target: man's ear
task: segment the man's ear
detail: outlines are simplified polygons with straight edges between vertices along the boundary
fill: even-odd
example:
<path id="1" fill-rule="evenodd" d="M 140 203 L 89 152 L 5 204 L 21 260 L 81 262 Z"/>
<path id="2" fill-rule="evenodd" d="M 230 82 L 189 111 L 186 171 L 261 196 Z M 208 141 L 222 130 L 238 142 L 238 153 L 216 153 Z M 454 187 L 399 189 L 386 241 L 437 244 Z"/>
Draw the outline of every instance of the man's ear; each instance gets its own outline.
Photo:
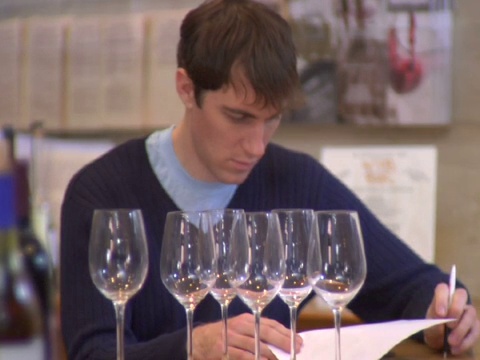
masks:
<path id="1" fill-rule="evenodd" d="M 181 100 L 184 104 L 186 108 L 192 108 L 195 104 L 195 98 L 194 85 L 192 81 L 188 75 L 185 69 L 179 67 L 176 72 L 176 86 L 177 92 Z"/>

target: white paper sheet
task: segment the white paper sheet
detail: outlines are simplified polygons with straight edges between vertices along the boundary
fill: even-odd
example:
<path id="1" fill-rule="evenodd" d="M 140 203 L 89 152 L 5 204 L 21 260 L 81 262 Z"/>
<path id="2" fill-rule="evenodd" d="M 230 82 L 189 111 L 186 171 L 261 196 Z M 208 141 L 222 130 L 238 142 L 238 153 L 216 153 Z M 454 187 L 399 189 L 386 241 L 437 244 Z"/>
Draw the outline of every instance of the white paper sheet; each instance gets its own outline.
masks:
<path id="1" fill-rule="evenodd" d="M 453 319 L 440 319 L 430 320 L 422 319 L 420 320 L 401 320 L 388 322 L 350 326 L 341 329 L 342 360 L 375 360 L 379 359 L 400 342 L 417 332 L 435 325 L 445 323 Z M 308 331 L 300 334 L 304 340 L 304 344 L 301 352 L 297 354 L 297 360 L 335 359 L 335 333 L 333 328 Z M 272 350 L 279 360 L 289 360 L 291 355 L 273 347 Z"/>

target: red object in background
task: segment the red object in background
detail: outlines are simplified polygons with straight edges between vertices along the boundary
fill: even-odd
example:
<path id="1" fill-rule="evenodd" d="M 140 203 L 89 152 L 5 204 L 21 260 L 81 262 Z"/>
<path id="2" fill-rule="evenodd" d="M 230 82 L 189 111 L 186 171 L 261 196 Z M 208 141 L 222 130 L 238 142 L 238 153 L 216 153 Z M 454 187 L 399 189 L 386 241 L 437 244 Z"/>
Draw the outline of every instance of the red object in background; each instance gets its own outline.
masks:
<path id="1" fill-rule="evenodd" d="M 389 34 L 389 50 L 390 72 L 390 79 L 392 87 L 397 93 L 402 94 L 407 93 L 415 89 L 420 83 L 423 73 L 423 67 L 420 61 L 416 58 L 414 46 L 415 44 L 415 32 L 416 30 L 414 12 L 410 12 L 409 46 L 410 45 L 408 58 L 399 54 L 397 33 L 395 28 L 390 29 Z"/>

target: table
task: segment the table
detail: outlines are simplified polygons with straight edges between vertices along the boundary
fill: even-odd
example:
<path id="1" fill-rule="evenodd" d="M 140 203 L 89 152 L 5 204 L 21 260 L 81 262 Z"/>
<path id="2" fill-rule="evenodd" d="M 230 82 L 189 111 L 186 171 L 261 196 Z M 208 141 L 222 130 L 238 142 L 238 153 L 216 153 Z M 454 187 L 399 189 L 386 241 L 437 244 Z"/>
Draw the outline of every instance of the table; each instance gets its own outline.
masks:
<path id="1" fill-rule="evenodd" d="M 331 310 L 316 296 L 303 308 L 298 317 L 298 324 L 297 329 L 299 332 L 309 330 L 329 327 L 333 327 L 333 318 Z M 432 349 L 423 344 L 411 339 L 406 339 L 393 348 L 384 358 L 385 360 L 390 359 L 406 360 L 437 359 L 444 359 L 443 353 Z M 363 322 L 354 314 L 347 309 L 342 312 L 342 326 L 360 324 Z M 449 359 L 473 360 L 478 358 L 473 354 L 480 354 L 480 342 L 475 347 L 473 353 L 460 356 L 448 356 Z M 479 301 L 474 300 L 473 304 L 477 304 L 477 312 L 480 312 Z"/>
<path id="2" fill-rule="evenodd" d="M 321 301 L 313 301 L 306 305 L 299 314 L 297 331 L 304 331 L 318 328 L 333 327 L 333 317 L 331 314 L 331 310 L 321 303 Z M 444 359 L 443 353 L 431 349 L 426 346 L 411 339 L 406 339 L 393 348 L 384 358 L 386 360 L 417 360 Z M 360 319 L 348 310 L 345 310 L 342 319 L 342 324 L 346 326 L 362 323 Z M 53 359 L 60 360 L 66 360 L 67 358 L 61 339 L 58 323 L 55 330 L 58 331 L 58 347 L 56 357 Z M 472 354 L 454 357 L 450 355 L 449 359 L 462 360 L 473 360 L 478 358 Z M 480 342 L 475 348 L 474 354 L 480 354 Z M 474 301 L 474 304 L 480 304 L 480 301 Z M 480 306 L 477 306 L 477 311 L 480 311 Z"/>

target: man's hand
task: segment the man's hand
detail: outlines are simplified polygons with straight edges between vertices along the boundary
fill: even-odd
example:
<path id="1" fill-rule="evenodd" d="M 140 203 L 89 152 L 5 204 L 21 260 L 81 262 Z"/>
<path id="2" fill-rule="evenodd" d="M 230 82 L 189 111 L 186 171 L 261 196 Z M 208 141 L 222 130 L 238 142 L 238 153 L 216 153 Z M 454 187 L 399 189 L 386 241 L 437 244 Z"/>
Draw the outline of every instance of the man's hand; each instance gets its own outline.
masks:
<path id="1" fill-rule="evenodd" d="M 228 348 L 230 360 L 245 359 L 254 359 L 255 352 L 254 323 L 254 315 L 247 313 L 228 319 Z M 193 331 L 193 351 L 195 360 L 218 359 L 222 359 L 223 339 L 223 324 L 221 321 L 195 327 Z M 273 320 L 266 318 L 262 318 L 260 324 L 260 353 L 262 359 L 271 360 L 276 360 L 276 358 L 267 345 L 272 345 L 288 352 L 290 351 L 290 329 L 286 328 L 281 324 Z M 296 344 L 296 349 L 298 353 L 302 345 L 302 341 L 301 337 L 297 335 Z"/>
<path id="2" fill-rule="evenodd" d="M 456 355 L 470 350 L 478 339 L 480 335 L 480 324 L 476 310 L 473 306 L 467 304 L 468 296 L 465 289 L 460 288 L 455 291 L 452 300 L 450 308 L 448 308 L 449 296 L 449 290 L 447 284 L 442 283 L 436 287 L 433 299 L 427 311 L 426 317 L 431 319 L 442 318 L 452 318 L 457 320 L 446 324 L 451 331 L 448 337 L 448 341 L 452 354 Z M 444 325 L 438 325 L 425 330 L 424 337 L 426 344 L 435 349 L 443 349 Z"/>

